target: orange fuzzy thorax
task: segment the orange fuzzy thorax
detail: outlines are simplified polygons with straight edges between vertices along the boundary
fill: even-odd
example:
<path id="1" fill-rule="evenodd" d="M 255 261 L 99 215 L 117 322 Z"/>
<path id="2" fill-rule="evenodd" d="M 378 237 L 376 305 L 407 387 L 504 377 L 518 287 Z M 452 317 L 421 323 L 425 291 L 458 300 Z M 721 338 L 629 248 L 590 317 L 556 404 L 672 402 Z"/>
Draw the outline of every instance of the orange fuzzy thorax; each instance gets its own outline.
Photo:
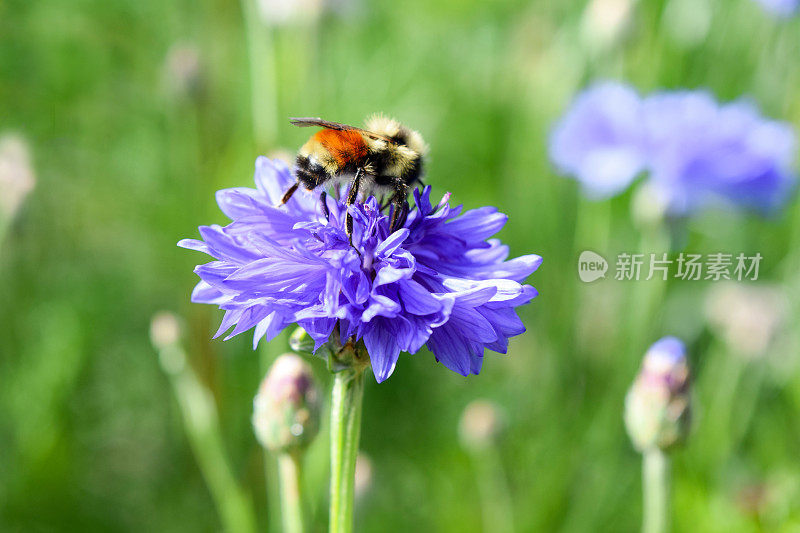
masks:
<path id="1" fill-rule="evenodd" d="M 312 139 L 320 144 L 327 150 L 340 166 L 344 167 L 347 163 L 364 160 L 368 153 L 368 147 L 361 133 L 351 130 L 343 130 L 323 129 L 314 134 Z"/>

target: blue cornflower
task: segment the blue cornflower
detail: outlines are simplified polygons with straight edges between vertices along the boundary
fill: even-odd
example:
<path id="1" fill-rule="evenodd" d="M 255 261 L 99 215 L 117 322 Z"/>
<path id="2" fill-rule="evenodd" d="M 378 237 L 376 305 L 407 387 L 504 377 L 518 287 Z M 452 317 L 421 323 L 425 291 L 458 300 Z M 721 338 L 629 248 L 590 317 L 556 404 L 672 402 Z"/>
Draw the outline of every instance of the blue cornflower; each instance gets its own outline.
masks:
<path id="1" fill-rule="evenodd" d="M 327 195 L 328 219 L 321 214 L 319 194 L 296 194 L 285 206 L 275 207 L 295 178 L 284 163 L 261 157 L 256 161 L 256 189 L 236 188 L 217 191 L 217 203 L 232 222 L 226 226 L 200 226 L 202 240 L 184 239 L 178 246 L 205 252 L 216 259 L 195 269 L 201 280 L 193 291 L 192 302 L 215 304 L 226 312 L 216 337 L 234 327 L 228 338 L 254 328 L 254 349 L 263 336 L 269 341 L 290 324 L 297 323 L 315 340 L 315 350 L 327 342 L 336 327 L 341 339 L 354 337 L 365 344 L 378 383 L 391 376 L 401 351 L 415 353 L 425 344 L 446 367 L 463 375 L 480 372 L 485 347 L 505 354 L 509 338 L 526 331 L 514 309 L 537 296 L 537 290 L 521 282 L 540 266 L 541 257 L 532 254 L 507 261 L 508 248 L 496 239 L 489 239 L 505 224 L 507 217 L 490 206 L 461 213 L 461 207 L 450 207 L 447 194 L 435 207 L 430 203 L 430 186 L 414 192 L 415 205 L 401 229 L 390 233 L 388 219 L 373 196 L 348 208 L 355 222 L 351 245 L 345 231 L 346 205 Z"/>
<path id="2" fill-rule="evenodd" d="M 642 99 L 624 84 L 606 83 L 584 91 L 554 130 L 551 142 L 551 156 L 558 169 L 576 176 L 590 195 L 600 190 L 612 195 L 624 191 L 641 170 L 649 172 L 651 189 L 656 192 L 671 216 L 687 215 L 709 204 L 722 203 L 769 213 L 783 205 L 797 180 L 793 168 L 796 149 L 796 137 L 793 128 L 786 123 L 765 119 L 753 104 L 745 100 L 720 105 L 707 91 L 684 91 L 658 92 Z M 628 162 L 614 165 L 615 160 Z"/>
<path id="3" fill-rule="evenodd" d="M 649 166 L 652 182 L 665 199 L 669 213 L 682 216 L 709 204 L 722 203 L 755 210 L 765 214 L 782 207 L 797 178 L 792 170 L 796 149 L 795 133 L 789 124 L 764 119 L 753 104 L 743 100 L 721 105 L 706 91 L 657 92 L 644 100 L 644 108 Z"/>
<path id="4" fill-rule="evenodd" d="M 781 17 L 788 17 L 794 15 L 800 7 L 800 0 L 756 0 L 763 8 L 766 11 L 774 15 Z"/>
<path id="5" fill-rule="evenodd" d="M 624 191 L 645 167 L 645 155 L 640 98 L 633 89 L 619 83 L 605 82 L 591 87 L 576 97 L 569 110 L 557 123 L 551 135 L 549 151 L 551 159 L 561 172 L 576 177 L 581 184 L 585 193 L 592 198 L 606 198 Z"/>

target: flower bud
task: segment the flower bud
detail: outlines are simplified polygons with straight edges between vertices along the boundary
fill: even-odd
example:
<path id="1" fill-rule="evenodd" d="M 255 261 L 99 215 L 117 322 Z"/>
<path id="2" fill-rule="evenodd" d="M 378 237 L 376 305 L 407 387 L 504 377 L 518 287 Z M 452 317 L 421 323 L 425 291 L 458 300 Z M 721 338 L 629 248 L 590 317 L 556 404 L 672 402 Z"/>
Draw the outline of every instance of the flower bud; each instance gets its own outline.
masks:
<path id="1" fill-rule="evenodd" d="M 503 423 L 500 408 L 491 401 L 478 399 L 472 402 L 464 409 L 459 426 L 459 437 L 464 448 L 476 450 L 485 449 L 493 443 L 503 429 Z"/>
<path id="2" fill-rule="evenodd" d="M 665 450 L 682 441 L 688 432 L 690 409 L 689 373 L 684 343 L 674 337 L 665 337 L 653 344 L 646 354 L 639 374 L 627 394 L 625 402 L 625 422 L 628 433 L 635 447 L 641 451 L 656 448 Z"/>
<path id="3" fill-rule="evenodd" d="M 29 149 L 24 140 L 14 134 L 5 134 L 0 139 L 0 218 L 9 221 L 13 218 L 27 195 L 33 188 L 36 181 L 30 159 Z"/>
<path id="4" fill-rule="evenodd" d="M 311 442 L 318 432 L 320 415 L 320 396 L 309 365 L 299 355 L 288 353 L 277 358 L 264 379 L 254 400 L 254 411 L 252 421 L 257 438 L 264 447 L 274 452 L 285 452 L 304 448 Z"/>

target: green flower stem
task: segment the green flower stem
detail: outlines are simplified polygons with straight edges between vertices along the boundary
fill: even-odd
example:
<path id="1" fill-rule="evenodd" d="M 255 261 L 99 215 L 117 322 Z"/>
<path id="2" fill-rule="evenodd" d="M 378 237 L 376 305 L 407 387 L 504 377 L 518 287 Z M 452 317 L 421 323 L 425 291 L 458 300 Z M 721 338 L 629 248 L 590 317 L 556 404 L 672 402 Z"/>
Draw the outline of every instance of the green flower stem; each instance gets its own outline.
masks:
<path id="1" fill-rule="evenodd" d="M 295 452 L 291 453 L 281 453 L 278 457 L 278 464 L 281 493 L 281 513 L 284 533 L 301 533 L 305 530 L 303 518 L 302 464 L 302 452 Z"/>
<path id="2" fill-rule="evenodd" d="M 189 441 L 219 513 L 224 530 L 231 533 L 254 533 L 256 529 L 255 513 L 250 499 L 233 474 L 225 451 L 216 406 L 210 392 L 200 381 L 186 359 L 185 353 L 179 344 L 164 346 L 160 351 L 159 361 L 168 377 L 182 415 L 185 430 Z"/>
<path id="3" fill-rule="evenodd" d="M 643 452 L 643 524 L 642 529 L 643 533 L 666 533 L 669 528 L 669 472 L 670 466 L 668 457 L 663 451 L 657 448 L 653 448 Z"/>
<path id="4" fill-rule="evenodd" d="M 471 453 L 475 468 L 478 487 L 481 497 L 482 517 L 485 531 L 491 531 L 497 533 L 509 533 L 514 531 L 511 498 L 505 472 L 497 445 L 493 441 L 487 447 L 473 450 Z"/>
<path id="5" fill-rule="evenodd" d="M 334 374 L 331 407 L 331 472 L 329 529 L 330 533 L 350 533 L 353 529 L 354 490 L 355 465 L 359 445 L 360 425 L 364 384 L 364 373 L 362 368 L 348 368 Z"/>

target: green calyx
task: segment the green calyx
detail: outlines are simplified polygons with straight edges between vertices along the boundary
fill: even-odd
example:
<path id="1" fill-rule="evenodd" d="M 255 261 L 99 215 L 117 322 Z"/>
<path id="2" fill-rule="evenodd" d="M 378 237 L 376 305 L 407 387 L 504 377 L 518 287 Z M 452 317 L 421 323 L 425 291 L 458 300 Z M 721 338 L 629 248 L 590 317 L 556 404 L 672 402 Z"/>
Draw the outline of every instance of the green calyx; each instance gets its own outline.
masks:
<path id="1" fill-rule="evenodd" d="M 351 370 L 359 374 L 370 366 L 370 359 L 363 341 L 354 342 L 351 338 L 342 344 L 337 326 L 333 332 L 327 343 L 320 347 L 313 355 L 326 361 L 327 366 L 331 373 L 336 373 Z M 300 354 L 311 355 L 314 347 L 314 341 L 303 328 L 298 326 L 290 337 L 289 343 L 292 350 Z"/>

